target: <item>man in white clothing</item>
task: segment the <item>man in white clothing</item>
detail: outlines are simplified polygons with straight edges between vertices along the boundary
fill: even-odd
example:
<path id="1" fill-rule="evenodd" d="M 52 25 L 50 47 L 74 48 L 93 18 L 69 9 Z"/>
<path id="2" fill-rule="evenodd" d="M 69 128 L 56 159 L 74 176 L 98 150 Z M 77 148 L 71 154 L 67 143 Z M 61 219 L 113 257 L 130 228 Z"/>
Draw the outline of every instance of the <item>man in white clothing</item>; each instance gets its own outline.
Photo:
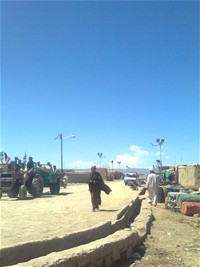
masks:
<path id="1" fill-rule="evenodd" d="M 157 205 L 157 196 L 159 185 L 159 180 L 155 173 L 154 169 L 152 169 L 154 168 L 150 169 L 150 173 L 147 177 L 147 185 L 148 195 L 149 193 L 148 198 L 148 203 L 155 206 Z"/>

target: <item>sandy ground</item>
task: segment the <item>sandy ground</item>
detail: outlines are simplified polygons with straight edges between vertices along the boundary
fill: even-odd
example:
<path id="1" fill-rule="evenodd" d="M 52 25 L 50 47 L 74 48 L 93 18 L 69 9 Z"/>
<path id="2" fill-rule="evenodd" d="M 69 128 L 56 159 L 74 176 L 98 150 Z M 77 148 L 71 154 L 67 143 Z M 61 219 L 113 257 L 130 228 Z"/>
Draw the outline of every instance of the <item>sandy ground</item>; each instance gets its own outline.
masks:
<path id="1" fill-rule="evenodd" d="M 114 220 L 119 212 L 137 196 L 138 191 L 133 191 L 129 186 L 124 186 L 123 181 L 106 182 L 111 187 L 112 191 L 109 196 L 102 192 L 102 203 L 100 212 L 92 212 L 89 192 L 86 184 L 69 184 L 66 189 L 61 189 L 60 195 L 56 196 L 51 196 L 47 188 L 44 195 L 40 198 L 35 199 L 29 196 L 27 200 L 10 199 L 4 194 L 0 202 L 1 208 L 1 247 L 8 246 L 22 242 L 45 239 L 89 228 L 104 223 L 109 220 Z M 145 251 L 143 258 L 139 261 L 133 262 L 133 259 L 119 265 L 121 267 L 129 266 L 144 267 L 200 267 L 200 218 L 187 216 L 165 209 L 164 204 L 158 204 L 158 207 L 153 207 L 152 212 L 155 218 L 152 225 L 150 233 L 144 243 Z"/>
<path id="2" fill-rule="evenodd" d="M 198 218 L 182 215 L 181 213 L 175 212 L 165 209 L 164 204 L 158 204 L 157 208 L 153 208 L 153 212 L 155 219 L 152 226 L 151 231 L 147 238 L 145 242 L 146 251 L 145 255 L 139 263 L 130 266 L 139 267 L 200 267 L 200 218 Z"/>
<path id="3" fill-rule="evenodd" d="M 130 187 L 124 186 L 123 180 L 111 182 L 107 182 L 107 183 L 113 191 L 108 195 L 102 192 L 102 203 L 100 212 L 92 212 L 91 202 L 87 184 L 69 184 L 66 189 L 62 188 L 60 194 L 56 196 L 51 196 L 47 187 L 45 190 L 45 194 L 40 198 L 32 198 L 29 194 L 27 200 L 9 199 L 5 193 L 0 201 L 1 209 L 1 247 L 12 245 L 20 242 L 24 242 L 32 240 L 39 240 L 62 235 L 96 226 L 111 220 L 114 220 L 119 212 L 136 197 L 139 191 L 133 191 Z"/>

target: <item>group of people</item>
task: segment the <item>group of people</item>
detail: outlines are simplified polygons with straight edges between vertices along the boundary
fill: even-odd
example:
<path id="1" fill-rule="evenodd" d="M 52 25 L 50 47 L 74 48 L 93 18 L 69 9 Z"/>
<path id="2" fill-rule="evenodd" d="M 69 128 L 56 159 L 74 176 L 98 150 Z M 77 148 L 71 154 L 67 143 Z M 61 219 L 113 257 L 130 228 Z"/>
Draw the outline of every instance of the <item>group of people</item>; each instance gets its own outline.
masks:
<path id="1" fill-rule="evenodd" d="M 91 172 L 90 177 L 88 181 L 89 189 L 91 197 L 92 209 L 92 211 L 99 211 L 99 207 L 101 204 L 101 190 L 105 191 L 105 184 L 100 173 L 96 171 L 96 166 L 92 166 L 91 168 Z M 148 192 L 148 204 L 156 206 L 157 204 L 157 197 L 159 185 L 159 180 L 156 174 L 155 173 L 154 168 L 150 168 L 150 173 L 147 177 L 147 181 L 146 185 Z M 33 157 L 29 157 L 29 160 L 27 164 L 27 170 L 29 170 L 34 167 Z M 55 172 L 56 168 L 54 165 L 54 170 Z M 110 193 L 109 191 L 108 194 Z"/>
<path id="2" fill-rule="evenodd" d="M 96 171 L 96 166 L 92 166 L 91 168 L 91 172 L 90 177 L 88 181 L 89 189 L 91 195 L 92 211 L 99 211 L 99 207 L 101 204 L 101 192 L 102 190 L 108 194 L 111 192 L 111 189 L 106 185 L 105 184 L 100 173 Z M 150 173 L 147 177 L 147 181 L 146 185 L 148 192 L 148 203 L 155 206 L 157 205 L 157 196 L 159 185 L 159 180 L 153 168 L 151 170 L 150 168 Z M 27 171 L 31 170 L 34 166 L 34 162 L 32 157 L 29 157 L 28 159 L 26 172 Z M 58 172 L 57 171 L 55 164 L 52 168 L 54 172 Z M 3 156 L 3 151 L 2 154 Z"/>
<path id="3" fill-rule="evenodd" d="M 28 160 L 26 167 L 26 170 L 27 172 L 36 166 L 38 167 L 44 169 L 42 170 L 46 170 L 46 167 L 44 167 L 42 168 L 40 162 L 35 163 L 33 160 L 33 157 L 29 157 Z M 56 167 L 56 165 L 51 166 L 53 165 L 49 162 L 46 164 L 53 172 L 59 172 L 59 171 Z M 23 164 L 22 162 L 21 166 L 25 166 L 24 162 Z"/>

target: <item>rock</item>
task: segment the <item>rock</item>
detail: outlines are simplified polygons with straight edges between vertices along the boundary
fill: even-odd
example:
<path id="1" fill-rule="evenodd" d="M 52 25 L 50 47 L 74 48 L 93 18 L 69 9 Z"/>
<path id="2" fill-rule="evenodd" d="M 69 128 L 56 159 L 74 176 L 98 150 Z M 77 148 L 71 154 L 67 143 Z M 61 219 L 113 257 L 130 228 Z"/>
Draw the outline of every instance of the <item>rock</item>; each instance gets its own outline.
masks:
<path id="1" fill-rule="evenodd" d="M 141 260 L 142 258 L 142 256 L 137 252 L 136 251 L 133 255 L 133 258 L 136 260 Z"/>

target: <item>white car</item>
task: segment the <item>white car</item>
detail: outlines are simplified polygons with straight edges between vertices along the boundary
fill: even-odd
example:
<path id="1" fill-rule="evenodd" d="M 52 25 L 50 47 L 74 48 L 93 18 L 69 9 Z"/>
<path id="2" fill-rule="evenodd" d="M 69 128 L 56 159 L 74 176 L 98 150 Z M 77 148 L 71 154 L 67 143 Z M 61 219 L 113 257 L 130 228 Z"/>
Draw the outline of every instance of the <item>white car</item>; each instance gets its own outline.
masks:
<path id="1" fill-rule="evenodd" d="M 136 172 L 132 172 L 130 173 L 126 173 L 124 177 L 124 181 L 125 185 L 127 185 L 131 182 L 136 183 L 138 183 L 139 176 Z"/>

